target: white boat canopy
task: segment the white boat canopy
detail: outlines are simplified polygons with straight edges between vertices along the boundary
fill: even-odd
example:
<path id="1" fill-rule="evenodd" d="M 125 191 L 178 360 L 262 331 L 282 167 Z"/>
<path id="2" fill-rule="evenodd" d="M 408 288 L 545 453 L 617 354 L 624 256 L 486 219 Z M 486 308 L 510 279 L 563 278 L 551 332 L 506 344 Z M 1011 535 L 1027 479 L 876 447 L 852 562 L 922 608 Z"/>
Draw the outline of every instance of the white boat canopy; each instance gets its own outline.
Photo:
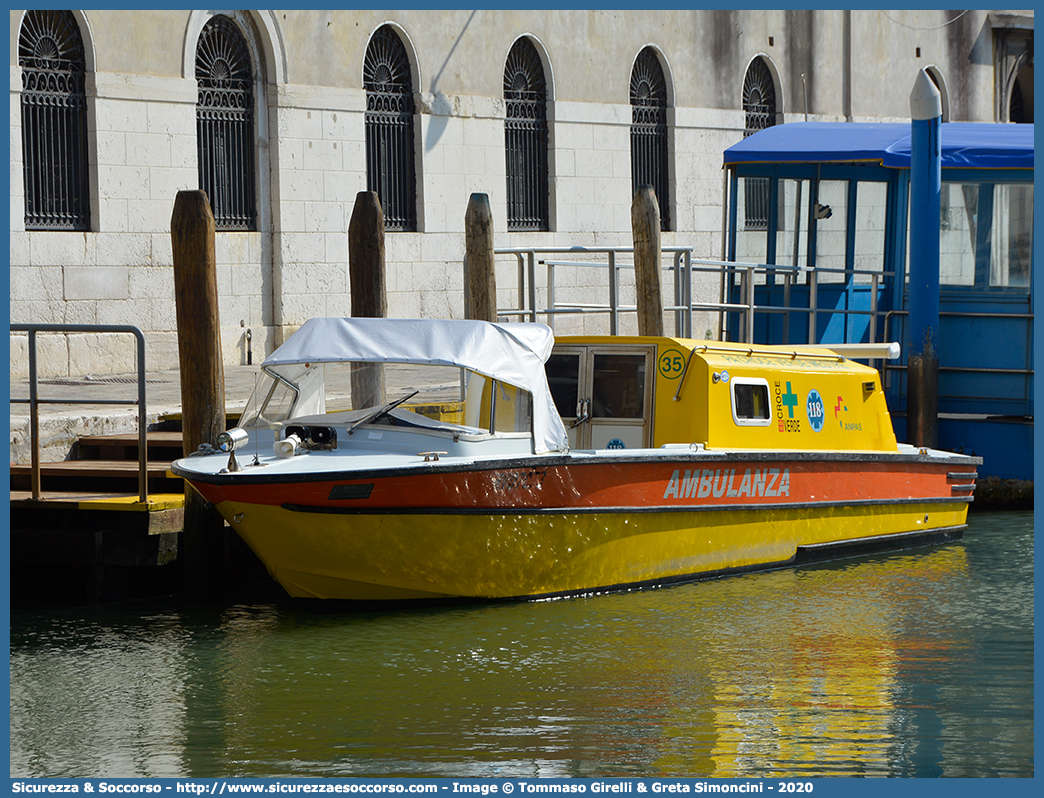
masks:
<path id="1" fill-rule="evenodd" d="M 345 362 L 400 363 L 464 368 L 528 391 L 533 399 L 534 452 L 564 450 L 567 446 L 567 436 L 551 395 L 544 367 L 554 344 L 553 331 L 545 325 L 537 323 L 495 323 L 473 320 L 356 318 L 316 318 L 308 321 L 262 363 L 262 370 L 294 382 L 300 377 L 302 364 Z"/>

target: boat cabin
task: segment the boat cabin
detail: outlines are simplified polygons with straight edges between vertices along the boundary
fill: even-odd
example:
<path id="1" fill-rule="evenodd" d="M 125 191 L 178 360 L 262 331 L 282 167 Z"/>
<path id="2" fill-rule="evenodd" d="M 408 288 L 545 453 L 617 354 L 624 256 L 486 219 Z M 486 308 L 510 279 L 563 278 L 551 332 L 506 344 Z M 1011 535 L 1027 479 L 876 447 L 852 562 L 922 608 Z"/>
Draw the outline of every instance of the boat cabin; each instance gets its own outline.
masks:
<path id="1" fill-rule="evenodd" d="M 825 348 L 763 347 L 662 337 L 583 336 L 554 339 L 550 329 L 541 324 L 495 324 L 463 320 L 339 319 L 312 319 L 265 361 L 241 422 L 256 439 L 268 429 L 279 457 L 293 457 L 299 444 L 314 452 L 379 443 L 387 451 L 404 434 L 432 439 L 427 451 L 463 455 L 478 445 L 492 457 L 524 448 L 532 453 L 695 446 L 723 450 L 897 451 L 878 371 Z M 417 441 L 402 439 L 402 445 L 416 456 Z"/>
<path id="2" fill-rule="evenodd" d="M 878 372 L 825 348 L 787 349 L 669 338 L 582 337 L 559 337 L 546 364 L 549 387 L 572 449 L 628 449 L 697 444 L 709 449 L 895 451 L 897 447 Z"/>

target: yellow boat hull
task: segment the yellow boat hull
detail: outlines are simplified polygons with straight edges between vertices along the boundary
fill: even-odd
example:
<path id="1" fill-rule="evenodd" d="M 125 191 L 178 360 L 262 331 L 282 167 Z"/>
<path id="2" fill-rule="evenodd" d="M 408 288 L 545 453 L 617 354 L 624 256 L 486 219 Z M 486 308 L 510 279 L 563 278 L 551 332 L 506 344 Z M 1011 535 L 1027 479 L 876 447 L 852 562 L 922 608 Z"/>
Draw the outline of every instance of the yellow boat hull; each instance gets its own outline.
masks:
<path id="1" fill-rule="evenodd" d="M 960 536 L 966 521 L 967 502 L 919 502 L 848 506 L 838 505 L 740 509 L 675 510 L 502 513 L 486 511 L 393 512 L 339 514 L 224 501 L 217 507 L 289 594 L 296 597 L 356 601 L 529 598 L 569 595 L 666 583 L 791 564 L 804 557 L 836 556 L 850 546 L 895 547 Z"/>

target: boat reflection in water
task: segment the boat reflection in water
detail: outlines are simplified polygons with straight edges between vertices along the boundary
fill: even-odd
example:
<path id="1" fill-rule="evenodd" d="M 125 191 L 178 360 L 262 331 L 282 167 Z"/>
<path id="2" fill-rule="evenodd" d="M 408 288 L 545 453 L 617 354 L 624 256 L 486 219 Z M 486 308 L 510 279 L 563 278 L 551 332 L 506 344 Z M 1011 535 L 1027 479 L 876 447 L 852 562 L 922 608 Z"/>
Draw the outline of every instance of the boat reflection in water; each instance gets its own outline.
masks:
<path id="1" fill-rule="evenodd" d="M 812 777 L 838 775 L 923 776 L 1030 776 L 1033 772 L 1033 528 L 1030 514 L 973 516 L 965 541 L 954 545 L 784 569 L 652 590 L 531 603 L 491 604 L 353 615 L 305 613 L 290 603 L 150 610 L 148 604 L 77 612 L 16 613 L 12 623 L 11 769 L 15 776 L 231 776 L 254 777 L 413 776 L 529 778 L 544 776 Z"/>
<path id="2" fill-rule="evenodd" d="M 943 667 L 968 645 L 959 629 L 950 628 L 944 613 L 947 586 L 967 578 L 965 551 L 960 548 L 947 548 L 919 556 L 891 558 L 847 568 L 774 573 L 768 578 L 782 594 L 791 598 L 783 612 L 787 622 L 770 631 L 749 629 L 754 613 L 734 617 L 711 635 L 730 637 L 728 668 L 710 664 L 716 691 L 715 727 L 720 735 L 713 749 L 714 775 L 734 778 L 764 767 L 766 762 L 776 762 L 773 775 L 890 775 L 926 733 L 918 727 L 925 708 L 910 704 L 907 685 L 910 670 Z M 765 649 L 737 655 L 744 637 L 772 641 Z M 736 667 L 749 672 L 737 680 Z M 939 726 L 939 718 L 931 717 L 930 724 Z"/>

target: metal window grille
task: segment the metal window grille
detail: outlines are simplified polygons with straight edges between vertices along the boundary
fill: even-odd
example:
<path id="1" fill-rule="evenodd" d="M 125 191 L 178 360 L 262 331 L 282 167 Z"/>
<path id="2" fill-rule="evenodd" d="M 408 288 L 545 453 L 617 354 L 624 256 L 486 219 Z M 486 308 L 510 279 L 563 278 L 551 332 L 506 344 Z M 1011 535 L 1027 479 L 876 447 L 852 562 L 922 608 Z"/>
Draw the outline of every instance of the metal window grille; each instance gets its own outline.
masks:
<path id="1" fill-rule="evenodd" d="M 197 138 L 199 187 L 207 193 L 218 231 L 256 230 L 253 70 L 246 41 L 234 22 L 228 17 L 216 16 L 203 27 L 197 49 L 195 69 L 198 89 L 197 112 Z"/>
<path id="2" fill-rule="evenodd" d="M 507 180 L 507 207 L 508 229 L 515 231 L 531 230 L 544 231 L 549 230 L 548 171 L 548 132 L 546 102 L 546 87 L 543 68 L 536 50 L 529 39 L 518 39 L 509 53 L 504 74 L 504 92 L 506 104 L 505 145 Z"/>
<path id="3" fill-rule="evenodd" d="M 775 124 L 776 118 L 776 102 L 774 85 L 770 71 L 762 59 L 758 58 L 749 67 L 744 79 L 742 103 L 746 118 L 744 137 Z M 745 191 L 745 227 L 749 230 L 765 230 L 768 226 L 770 195 L 770 180 L 766 178 L 748 178 L 744 181 Z"/>
<path id="4" fill-rule="evenodd" d="M 86 72 L 83 42 L 75 19 L 70 11 L 33 11 L 27 12 L 19 34 L 19 64 L 22 69 L 21 118 L 25 204 L 25 229 L 30 230 L 90 230 L 90 216 L 85 79 Z"/>
<path id="5" fill-rule="evenodd" d="M 667 93 L 663 70 L 655 53 L 651 48 L 646 48 L 639 55 L 632 70 L 630 85 L 630 100 L 632 107 L 631 142 L 632 195 L 643 185 L 652 185 L 656 195 L 661 217 L 661 230 L 670 230 L 670 220 L 667 109 Z"/>
<path id="6" fill-rule="evenodd" d="M 393 29 L 385 25 L 375 33 L 368 46 L 364 60 L 364 84 L 367 94 L 365 121 L 368 190 L 376 192 L 381 202 L 386 230 L 416 231 L 416 191 L 414 149 L 414 109 L 411 74 L 406 49 Z"/>

